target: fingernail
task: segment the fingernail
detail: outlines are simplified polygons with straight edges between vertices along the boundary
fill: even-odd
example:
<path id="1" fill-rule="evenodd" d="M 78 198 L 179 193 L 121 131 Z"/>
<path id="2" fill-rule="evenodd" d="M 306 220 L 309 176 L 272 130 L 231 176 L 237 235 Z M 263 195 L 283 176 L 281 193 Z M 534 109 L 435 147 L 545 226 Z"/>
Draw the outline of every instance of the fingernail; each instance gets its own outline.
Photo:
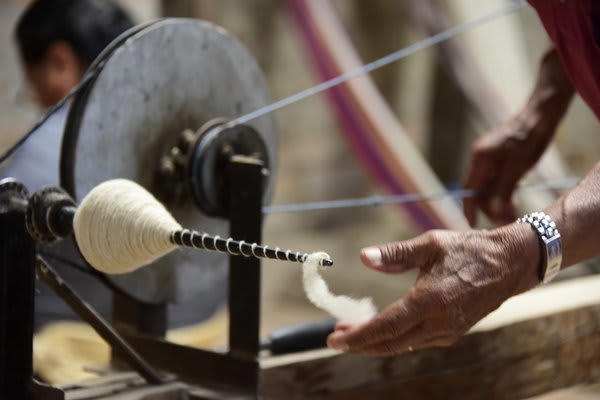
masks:
<path id="1" fill-rule="evenodd" d="M 343 341 L 342 336 L 343 338 L 343 333 L 339 332 L 335 332 L 331 334 L 330 335 L 327 342 L 329 347 L 339 350 L 344 351 L 348 350 L 349 346 Z"/>
<path id="2" fill-rule="evenodd" d="M 380 249 L 376 247 L 371 247 L 363 249 L 363 253 L 366 259 L 368 260 L 371 265 L 377 267 L 382 266 L 382 254 Z"/>

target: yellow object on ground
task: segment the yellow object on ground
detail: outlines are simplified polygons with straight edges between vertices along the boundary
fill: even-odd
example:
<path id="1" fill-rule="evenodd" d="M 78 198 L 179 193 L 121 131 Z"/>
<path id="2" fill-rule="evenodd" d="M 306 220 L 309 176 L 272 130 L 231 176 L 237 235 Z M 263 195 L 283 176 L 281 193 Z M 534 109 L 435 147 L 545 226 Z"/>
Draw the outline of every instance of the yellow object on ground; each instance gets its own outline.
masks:
<path id="1" fill-rule="evenodd" d="M 60 321 L 47 325 L 34 336 L 34 367 L 37 374 L 49 383 L 58 385 L 77 382 L 96 377 L 94 373 L 86 370 L 86 368 L 108 364 L 110 357 L 109 347 L 97 333 L 88 325 L 82 322 L 66 321 Z M 203 323 L 169 331 L 167 335 L 167 340 L 192 347 L 213 348 L 224 345 L 227 332 L 227 312 L 222 310 Z"/>

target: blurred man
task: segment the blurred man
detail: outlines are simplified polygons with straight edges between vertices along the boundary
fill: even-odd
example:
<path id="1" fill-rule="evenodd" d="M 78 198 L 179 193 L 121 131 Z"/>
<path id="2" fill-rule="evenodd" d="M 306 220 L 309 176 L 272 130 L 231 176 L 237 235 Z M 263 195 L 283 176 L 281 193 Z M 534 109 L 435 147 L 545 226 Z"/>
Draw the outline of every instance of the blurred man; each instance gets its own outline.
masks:
<path id="1" fill-rule="evenodd" d="M 106 46 L 120 34 L 133 26 L 133 22 L 123 9 L 110 1 L 104 0 L 36 0 L 23 14 L 16 28 L 16 38 L 27 79 L 34 91 L 37 102 L 43 107 L 51 107 L 63 97 L 79 82 L 87 68 Z"/>
<path id="2" fill-rule="evenodd" d="M 112 40 L 134 25 L 122 8 L 108 0 L 37 0 L 29 6 L 19 21 L 16 30 L 16 38 L 25 74 L 38 104 L 43 107 L 49 107 L 55 104 L 77 85 L 92 62 Z M 62 137 L 68 109 L 67 104 L 54 115 L 18 149 L 4 170 L 0 171 L 1 176 L 12 176 L 23 182 L 31 192 L 45 185 L 59 185 L 59 166 Z M 62 259 L 79 264 L 83 262 L 70 240 L 64 240 L 51 248 L 43 249 L 61 275 L 90 303 L 105 316 L 110 315 L 112 293 L 96 279 L 85 274 L 64 263 Z M 214 287 L 210 293 L 201 293 L 184 303 L 169 305 L 169 326 L 177 327 L 200 321 L 212 315 L 222 303 L 226 295 L 226 285 Z M 72 311 L 44 285 L 40 284 L 36 296 L 36 330 L 49 321 L 75 317 Z"/>
<path id="3" fill-rule="evenodd" d="M 26 9 L 18 22 L 15 33 L 17 45 L 25 75 L 35 101 L 43 109 L 55 104 L 77 85 L 87 68 L 106 46 L 121 33 L 133 26 L 132 20 L 122 9 L 112 2 L 104 0 L 36 0 Z M 68 108 L 66 104 L 55 114 L 18 149 L 13 157 L 4 165 L 0 166 L 0 176 L 18 178 L 33 192 L 47 184 L 59 185 L 59 163 L 61 143 Z M 78 291 L 85 294 L 87 300 L 106 315 L 110 309 L 110 297 L 108 291 L 94 279 L 63 264 L 52 260 L 59 271 Z M 69 308 L 44 285 L 38 285 L 35 321 L 36 330 L 50 320 L 70 318 L 75 317 Z M 56 246 L 43 250 L 75 262 L 82 263 L 70 241 L 63 241 Z"/>
<path id="4" fill-rule="evenodd" d="M 18 23 L 15 34 L 19 52 L 26 78 L 36 102 L 42 109 L 55 105 L 76 86 L 97 56 L 119 35 L 133 26 L 132 20 L 122 9 L 110 0 L 36 0 L 27 8 Z M 71 309 L 44 284 L 40 283 L 36 286 L 35 311 L 36 347 L 48 350 L 35 353 L 36 370 L 43 378 L 55 383 L 86 378 L 89 374 L 84 373 L 82 367 L 107 362 L 110 353 L 108 347 L 81 324 L 61 324 L 59 320 L 78 319 Z M 67 103 L 24 142 L 5 164 L 0 166 L 0 177 L 14 177 L 23 182 L 31 192 L 45 185 L 59 185 L 59 164 L 62 138 L 69 106 Z M 89 304 L 106 317 L 110 317 L 112 292 L 96 279 L 74 268 L 73 263 L 83 265 L 83 261 L 71 240 L 64 240 L 49 248 L 40 246 L 40 250 L 60 274 Z M 226 286 L 216 285 L 209 293 L 201 293 L 185 303 L 169 305 L 169 327 L 188 326 L 210 317 L 222 304 L 226 296 Z M 195 345 L 210 345 L 219 341 L 226 326 L 217 318 L 213 325 L 199 326 L 179 332 L 178 340 Z M 71 353 L 78 355 L 75 359 L 68 358 Z"/>
<path id="5" fill-rule="evenodd" d="M 133 22 L 124 10 L 110 0 L 37 0 L 26 9 L 16 28 L 16 39 L 25 74 L 38 104 L 44 108 L 54 105 L 74 88 L 92 62 L 112 40 L 133 26 Z M 0 177 L 15 177 L 24 183 L 31 192 L 45 185 L 59 185 L 59 166 L 62 137 L 69 105 L 65 106 L 55 114 L 19 148 L 7 164 L 0 166 Z M 53 247 L 42 249 L 59 273 L 97 310 L 106 316 L 110 315 L 112 294 L 97 279 L 81 272 L 62 261 L 68 261 L 83 265 L 83 261 L 70 240 L 63 240 Z M 218 285 L 209 293 L 201 293 L 184 303 L 169 305 L 169 327 L 185 326 L 207 319 L 221 306 L 226 296 L 226 286 Z M 40 328 L 49 321 L 76 318 L 73 311 L 44 284 L 39 284 L 36 295 L 35 328 Z"/>
<path id="6" fill-rule="evenodd" d="M 15 33 L 17 45 L 26 79 L 35 101 L 41 108 L 47 108 L 55 104 L 77 85 L 87 68 L 106 46 L 121 33 L 133 26 L 132 20 L 122 9 L 110 1 L 102 0 L 36 0 L 28 7 L 18 22 Z M 60 148 L 63 128 L 68 109 L 67 105 L 56 114 L 19 149 L 2 172 L 2 176 L 16 176 L 27 185 L 30 190 L 36 190 L 41 186 L 47 184 L 58 184 Z"/>
<path id="7" fill-rule="evenodd" d="M 498 307 L 508 298 L 551 280 L 558 270 L 600 254 L 600 163 L 598 163 L 576 187 L 545 210 L 545 214 L 524 215 L 522 223 L 512 223 L 494 230 L 478 230 L 467 232 L 432 231 L 409 241 L 362 249 L 361 259 L 368 267 L 387 273 L 399 273 L 417 267 L 420 271 L 414 286 L 407 295 L 385 309 L 371 321 L 359 327 L 351 327 L 342 323 L 329 338 L 329 346 L 357 353 L 387 355 L 414 349 L 453 344 L 479 320 Z M 600 2 L 592 0 L 528 0 L 536 10 L 554 45 L 543 57 L 536 86 L 527 104 L 515 118 L 475 143 L 465 186 L 479 193 L 475 198 L 465 202 L 465 213 L 471 225 L 475 225 L 477 207 L 498 224 L 515 221 L 516 213 L 511 199 L 518 181 L 537 162 L 552 139 L 558 124 L 566 111 L 576 90 L 600 119 Z"/>

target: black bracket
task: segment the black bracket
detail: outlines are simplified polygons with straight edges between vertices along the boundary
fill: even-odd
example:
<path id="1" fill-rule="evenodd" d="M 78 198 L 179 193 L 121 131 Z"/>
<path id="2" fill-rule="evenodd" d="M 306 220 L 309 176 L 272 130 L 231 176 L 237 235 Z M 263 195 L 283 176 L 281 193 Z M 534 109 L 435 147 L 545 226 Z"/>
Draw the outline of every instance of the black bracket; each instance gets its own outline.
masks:
<path id="1" fill-rule="evenodd" d="M 131 347 L 129 354 L 139 354 L 143 359 L 135 364 L 146 366 L 144 359 L 153 367 L 178 376 L 188 382 L 224 393 L 247 398 L 258 398 L 259 383 L 261 260 L 253 257 L 230 256 L 229 269 L 229 349 L 225 353 L 177 345 L 164 340 L 166 313 L 165 306 L 152 306 L 115 293 L 114 320 L 118 333 L 108 324 L 101 322 L 102 331 L 116 349 Z M 26 199 L 16 203 L 18 210 L 11 208 L 0 213 L 0 349 L 3 355 L 0 359 L 0 398 L 39 399 L 60 399 L 62 391 L 32 382 L 32 352 L 34 297 L 34 282 L 36 267 L 35 241 L 30 234 L 50 233 L 39 240 L 65 236 L 63 230 L 45 227 L 70 225 L 76 206 L 61 197 L 55 212 L 38 214 L 30 206 L 28 226 L 37 228 L 28 234 L 26 228 Z M 257 157 L 242 155 L 232 155 L 224 167 L 223 174 L 227 183 L 228 215 L 231 236 L 250 243 L 261 243 L 262 221 L 262 207 L 266 170 L 263 161 Z M 39 274 L 87 321 L 100 319 L 55 273 L 40 257 L 37 262 Z M 47 189 L 42 195 L 34 198 L 40 204 L 45 204 L 45 199 L 63 196 L 61 192 Z M 142 374 L 148 382 L 159 383 L 163 380 L 149 367 Z M 118 351 L 118 358 L 123 358 L 123 351 Z"/>
<path id="2" fill-rule="evenodd" d="M 32 347 L 33 337 L 35 270 L 35 242 L 25 229 L 25 207 L 0 212 L 0 390 L 0 399 L 20 399 L 29 400 L 33 398 L 31 383 L 33 372 L 33 351 Z"/>
<path id="3" fill-rule="evenodd" d="M 118 320 L 116 326 L 127 342 L 155 367 L 176 375 L 188 382 L 233 395 L 254 398 L 258 396 L 259 383 L 260 319 L 261 275 L 261 260 L 253 257 L 230 256 L 229 271 L 229 349 L 226 353 L 197 349 L 166 342 L 163 338 L 164 331 L 152 331 L 154 323 L 148 324 L 143 321 L 165 321 L 165 311 L 160 307 L 151 307 L 133 299 L 118 297 L 113 313 Z M 228 183 L 228 215 L 231 236 L 252 243 L 260 243 L 262 228 L 262 202 L 266 170 L 262 161 L 253 157 L 234 155 L 229 160 L 223 172 Z M 137 329 L 121 330 L 124 320 L 130 321 L 129 326 Z"/>

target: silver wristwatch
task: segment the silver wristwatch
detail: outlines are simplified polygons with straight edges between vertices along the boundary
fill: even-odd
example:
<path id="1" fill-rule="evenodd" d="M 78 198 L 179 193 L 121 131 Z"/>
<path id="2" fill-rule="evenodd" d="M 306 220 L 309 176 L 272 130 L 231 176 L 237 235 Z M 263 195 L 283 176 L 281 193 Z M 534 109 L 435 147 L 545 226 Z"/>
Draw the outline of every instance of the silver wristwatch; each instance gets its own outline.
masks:
<path id="1" fill-rule="evenodd" d="M 554 221 L 548 215 L 543 212 L 534 212 L 536 213 L 527 214 L 518 219 L 517 222 L 524 222 L 529 223 L 532 228 L 537 234 L 541 244 L 542 250 L 542 262 L 540 274 L 540 279 L 544 285 L 552 281 L 560 271 L 562 258 L 562 248 L 560 235 Z"/>

